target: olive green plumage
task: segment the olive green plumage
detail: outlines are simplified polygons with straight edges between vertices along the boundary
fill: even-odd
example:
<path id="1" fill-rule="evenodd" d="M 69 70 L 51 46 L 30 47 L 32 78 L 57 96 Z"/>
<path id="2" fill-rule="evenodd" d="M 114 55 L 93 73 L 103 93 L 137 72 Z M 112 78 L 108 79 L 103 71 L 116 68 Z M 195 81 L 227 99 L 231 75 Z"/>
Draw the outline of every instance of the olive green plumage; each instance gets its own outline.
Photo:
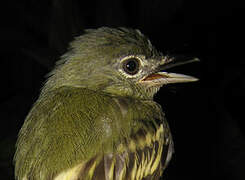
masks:
<path id="1" fill-rule="evenodd" d="M 113 29 L 109 28 L 100 28 L 96 30 L 87 30 L 85 34 L 75 39 L 70 45 L 69 51 L 63 55 L 55 68 L 51 73 L 41 92 L 40 96 L 29 113 L 20 131 L 14 160 L 16 179 L 20 180 L 77 179 L 158 179 L 169 161 L 173 150 L 173 145 L 170 131 L 160 106 L 153 101 L 153 96 L 165 82 L 166 76 L 160 73 L 158 75 L 156 69 L 170 61 L 153 47 L 147 38 L 138 31 L 124 28 Z"/>

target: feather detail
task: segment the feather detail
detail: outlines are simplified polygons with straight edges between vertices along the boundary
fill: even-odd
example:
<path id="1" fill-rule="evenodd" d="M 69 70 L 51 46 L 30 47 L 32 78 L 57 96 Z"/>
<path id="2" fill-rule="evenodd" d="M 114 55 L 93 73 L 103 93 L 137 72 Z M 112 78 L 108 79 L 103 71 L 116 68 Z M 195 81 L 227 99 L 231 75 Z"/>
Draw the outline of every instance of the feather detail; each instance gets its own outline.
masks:
<path id="1" fill-rule="evenodd" d="M 168 163 L 168 156 L 172 153 L 172 149 L 168 149 L 171 145 L 172 141 L 168 138 L 169 134 L 165 134 L 162 123 L 158 128 L 155 134 L 151 135 L 147 134 L 144 136 L 150 138 L 151 136 L 152 143 L 145 141 L 145 146 L 140 148 L 136 148 L 131 146 L 126 146 L 123 152 L 118 153 L 114 153 L 105 154 L 101 156 L 96 156 L 85 163 L 77 165 L 77 166 L 67 171 L 60 173 L 54 180 L 132 180 L 153 179 L 157 179 L 161 176 L 163 169 Z M 133 140 L 136 147 L 137 141 L 143 136 L 137 136 L 137 139 L 131 139 L 129 143 L 131 145 Z M 119 149 L 123 148 L 119 144 Z"/>

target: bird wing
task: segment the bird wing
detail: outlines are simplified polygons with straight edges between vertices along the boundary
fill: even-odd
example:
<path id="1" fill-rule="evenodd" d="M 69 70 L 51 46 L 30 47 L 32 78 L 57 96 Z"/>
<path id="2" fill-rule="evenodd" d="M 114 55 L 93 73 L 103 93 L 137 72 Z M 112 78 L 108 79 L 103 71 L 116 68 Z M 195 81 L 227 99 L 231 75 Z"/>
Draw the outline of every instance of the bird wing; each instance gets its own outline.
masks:
<path id="1" fill-rule="evenodd" d="M 75 179 L 107 180 L 152 180 L 159 179 L 164 169 L 168 163 L 170 157 L 172 153 L 172 141 L 165 138 L 165 143 L 162 137 L 163 133 L 163 125 L 160 126 L 155 135 L 155 137 L 152 137 L 152 144 L 146 145 L 141 149 L 134 149 L 133 143 L 137 143 L 137 139 L 131 140 L 130 144 L 128 144 L 128 147 L 120 147 L 121 149 L 124 148 L 124 150 L 120 152 L 114 153 L 104 153 L 100 155 L 97 155 L 90 159 L 86 162 L 82 163 L 71 169 L 61 174 L 54 179 L 59 180 L 71 179 L 72 176 Z"/>
<path id="2" fill-rule="evenodd" d="M 145 113 L 151 116 L 145 116 L 143 112 L 139 115 L 134 117 L 138 123 L 140 128 L 135 131 L 130 131 L 130 137 L 124 136 L 124 139 L 119 141 L 115 148 L 112 152 L 103 153 L 99 156 L 95 156 L 88 161 L 84 165 L 80 170 L 78 177 L 81 179 L 85 179 L 102 180 L 124 180 L 159 179 L 163 171 L 169 163 L 174 149 L 171 133 L 165 118 L 155 112 L 154 115 L 147 111 Z M 139 106 L 141 111 L 145 109 L 153 109 L 153 112 L 160 107 L 153 103 L 154 108 L 149 108 L 152 106 L 152 102 L 146 106 L 147 102 L 124 102 L 128 100 L 117 99 L 116 101 L 119 105 L 117 111 L 120 110 L 125 115 L 122 119 L 126 120 L 127 118 L 125 114 L 130 114 L 130 111 L 137 112 Z M 150 121 L 144 121 L 143 118 L 156 118 L 154 122 Z M 118 118 L 116 122 L 120 122 Z"/>

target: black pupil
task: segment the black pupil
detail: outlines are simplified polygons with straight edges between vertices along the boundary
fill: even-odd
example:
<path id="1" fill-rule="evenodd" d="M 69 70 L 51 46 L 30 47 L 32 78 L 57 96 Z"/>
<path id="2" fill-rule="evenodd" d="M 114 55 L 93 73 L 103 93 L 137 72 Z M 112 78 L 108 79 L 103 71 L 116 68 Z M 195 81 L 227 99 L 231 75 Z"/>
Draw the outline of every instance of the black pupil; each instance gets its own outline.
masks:
<path id="1" fill-rule="evenodd" d="M 136 60 L 129 60 L 126 65 L 127 70 L 132 73 L 133 72 L 136 70 L 137 66 L 136 62 L 134 61 Z"/>
<path id="2" fill-rule="evenodd" d="M 123 62 L 123 68 L 126 73 L 132 75 L 136 74 L 139 70 L 139 60 L 135 58 L 130 58 Z"/>

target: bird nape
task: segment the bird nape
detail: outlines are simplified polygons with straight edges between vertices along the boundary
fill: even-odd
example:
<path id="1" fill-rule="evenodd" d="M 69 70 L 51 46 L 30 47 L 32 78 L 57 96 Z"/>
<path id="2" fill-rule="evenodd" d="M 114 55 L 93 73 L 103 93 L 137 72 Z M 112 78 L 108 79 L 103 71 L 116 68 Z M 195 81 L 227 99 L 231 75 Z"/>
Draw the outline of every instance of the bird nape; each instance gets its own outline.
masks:
<path id="1" fill-rule="evenodd" d="M 86 30 L 84 35 L 77 37 L 70 45 L 69 51 L 62 56 L 53 71 L 49 73 L 48 78 L 37 100 L 27 116 L 19 133 L 14 160 L 15 164 L 15 176 L 17 180 L 45 180 L 49 179 L 62 180 L 73 180 L 82 179 L 105 180 L 120 179 L 124 180 L 159 179 L 170 160 L 173 152 L 173 142 L 170 130 L 160 105 L 153 101 L 154 95 L 164 84 L 197 81 L 195 77 L 173 73 L 169 73 L 164 70 L 170 67 L 198 60 L 194 59 L 178 62 L 175 58 L 164 55 L 155 49 L 147 38 L 138 30 L 122 28 L 103 28 Z"/>

